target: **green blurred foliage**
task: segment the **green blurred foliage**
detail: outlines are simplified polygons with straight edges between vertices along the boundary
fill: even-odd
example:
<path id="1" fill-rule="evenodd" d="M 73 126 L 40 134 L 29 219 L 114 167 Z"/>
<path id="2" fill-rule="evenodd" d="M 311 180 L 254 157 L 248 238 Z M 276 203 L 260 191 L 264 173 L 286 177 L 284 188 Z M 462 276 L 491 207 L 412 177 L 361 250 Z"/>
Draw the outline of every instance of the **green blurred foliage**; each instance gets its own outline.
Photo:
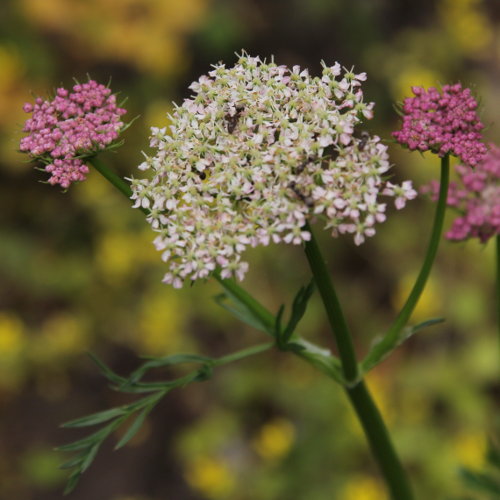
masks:
<path id="1" fill-rule="evenodd" d="M 216 356 L 263 340 L 261 334 L 237 323 L 211 301 L 220 288 L 211 282 L 176 291 L 161 284 L 163 266 L 151 243 L 153 236 L 139 214 L 94 171 L 87 181 L 63 193 L 38 181 L 44 179 L 16 150 L 23 122 L 22 102 L 89 74 L 128 97 L 129 117 L 141 116 L 125 136 L 125 147 L 102 158 L 123 176 L 139 175 L 134 170 L 147 146 L 148 127 L 166 124 L 166 113 L 188 93 L 187 85 L 220 59 L 232 64 L 235 52 L 241 50 L 317 70 L 321 59 L 368 71 L 367 98 L 376 101 L 376 118 L 368 127 L 386 139 L 397 124 L 392 102 L 403 99 L 412 85 L 434 85 L 458 80 L 473 85 L 483 101 L 488 140 L 499 143 L 500 132 L 496 114 L 499 108 L 500 6 L 495 0 L 427 0 L 419 3 L 355 0 L 274 1 L 226 0 L 2 0 L 0 7 L 0 426 L 0 498 L 23 500 L 61 499 L 63 476 L 54 468 L 60 457 L 49 450 L 79 434 L 57 429 L 59 423 L 124 402 L 107 387 L 85 355 L 87 349 L 97 353 L 119 372 L 127 373 L 138 364 L 137 355 L 194 351 Z M 272 352 L 220 370 L 212 380 L 170 395 L 148 419 L 144 428 L 119 454 L 105 448 L 72 496 L 76 499 L 155 500 L 162 498 L 254 500 L 302 498 L 309 500 L 385 500 L 385 491 L 361 431 L 340 388 L 291 356 Z M 367 378 L 421 498 L 474 497 L 458 477 L 459 466 L 481 470 L 488 435 L 497 429 L 499 382 L 494 303 L 493 247 L 443 242 L 435 271 L 413 321 L 445 315 L 447 322 L 420 333 Z M 422 197 L 400 213 L 392 213 L 375 238 L 358 248 L 345 239 L 333 241 L 326 233 L 321 239 L 361 354 L 388 324 L 403 300 L 421 259 L 434 206 Z M 301 249 L 279 247 L 249 251 L 251 269 L 245 283 L 274 312 L 310 279 Z M 417 187 L 437 175 L 437 160 L 391 148 L 397 176 L 413 179 Z M 315 295 L 301 327 L 305 337 L 332 346 L 320 303 Z"/>

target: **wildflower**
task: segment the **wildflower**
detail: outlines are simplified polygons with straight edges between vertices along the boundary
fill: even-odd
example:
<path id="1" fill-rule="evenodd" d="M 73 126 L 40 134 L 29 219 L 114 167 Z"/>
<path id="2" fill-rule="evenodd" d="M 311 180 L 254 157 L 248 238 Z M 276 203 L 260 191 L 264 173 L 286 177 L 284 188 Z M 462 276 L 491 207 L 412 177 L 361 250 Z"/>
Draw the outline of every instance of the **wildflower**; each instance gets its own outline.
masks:
<path id="1" fill-rule="evenodd" d="M 355 135 L 355 129 L 363 119 L 373 117 L 373 103 L 365 103 L 360 85 L 367 75 L 344 71 L 338 63 L 331 67 L 324 65 L 321 77 L 313 77 L 296 65 L 292 69 L 243 54 L 232 69 L 219 64 L 189 87 L 195 93 L 174 110 L 169 134 L 165 128 L 153 128 L 150 145 L 157 151 L 155 156 L 147 157 L 138 169 L 151 171 L 151 179 L 132 179 L 134 206 L 149 209 L 149 223 L 158 234 L 154 243 L 169 267 L 163 281 L 180 288 L 184 281 L 205 278 L 218 268 L 223 279 L 233 276 L 242 279 L 249 266 L 240 258 L 246 248 L 282 242 L 297 245 L 309 240 L 311 235 L 304 227 L 308 219 L 321 218 L 334 235 L 351 232 L 357 245 L 375 234 L 375 224 L 385 220 L 386 204 L 379 201 L 379 195 L 396 197 L 398 209 L 417 194 L 408 183 L 400 188 L 384 181 L 390 167 L 386 147 L 377 136 Z"/>
<path id="2" fill-rule="evenodd" d="M 257 434 L 252 441 L 253 447 L 262 459 L 274 460 L 278 460 L 286 456 L 289 452 L 294 443 L 296 431 L 294 426 L 290 421 L 283 418 L 275 418 L 262 426 Z"/>
<path id="3" fill-rule="evenodd" d="M 425 91 L 424 87 L 412 87 L 414 97 L 405 98 L 402 109 L 403 115 L 402 129 L 392 133 L 397 141 L 411 150 L 431 151 L 443 157 L 447 154 L 451 154 L 461 159 L 463 163 L 474 166 L 483 159 L 486 152 L 486 147 L 482 142 L 481 132 L 484 127 L 476 112 L 478 105 L 469 88 L 464 88 L 459 84 L 443 86 L 440 93 L 434 86 Z"/>
<path id="4" fill-rule="evenodd" d="M 72 182 L 85 180 L 88 168 L 84 163 L 84 159 L 107 147 L 116 140 L 124 124 L 120 117 L 127 112 L 116 105 L 116 96 L 112 94 L 110 89 L 90 79 L 87 83 L 76 84 L 71 93 L 63 88 L 58 88 L 55 96 L 51 101 L 37 98 L 34 104 L 26 103 L 22 109 L 32 115 L 24 124 L 23 132 L 29 133 L 20 141 L 20 150 L 27 153 L 30 157 L 43 163 L 45 171 L 50 174 L 49 183 L 53 185 L 58 184 L 67 189 Z"/>
<path id="5" fill-rule="evenodd" d="M 186 465 L 185 478 L 189 485 L 196 490 L 200 491 L 205 497 L 213 499 L 226 498 L 234 489 L 236 484 L 234 471 L 229 466 L 227 460 L 215 457 L 205 456 L 201 455 L 194 458 Z"/>
<path id="6" fill-rule="evenodd" d="M 483 243 L 487 242 L 490 237 L 500 234 L 500 148 L 491 145 L 485 157 L 474 169 L 468 166 L 458 165 L 456 169 L 460 181 L 450 183 L 447 198 L 447 205 L 456 209 L 461 215 L 455 219 L 450 230 L 445 235 L 446 239 L 458 241 L 476 237 Z M 436 200 L 439 189 L 439 184 L 436 180 L 422 189 L 423 192 L 430 192 L 432 198 Z"/>

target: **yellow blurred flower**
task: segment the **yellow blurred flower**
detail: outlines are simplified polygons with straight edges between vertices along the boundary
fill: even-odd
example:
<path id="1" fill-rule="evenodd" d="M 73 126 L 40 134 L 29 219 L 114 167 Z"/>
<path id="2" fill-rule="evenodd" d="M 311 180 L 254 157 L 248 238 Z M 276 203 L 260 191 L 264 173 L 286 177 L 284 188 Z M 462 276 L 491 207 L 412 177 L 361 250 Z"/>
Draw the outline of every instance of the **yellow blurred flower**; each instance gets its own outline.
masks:
<path id="1" fill-rule="evenodd" d="M 380 481 L 368 476 L 358 476 L 351 480 L 345 485 L 340 494 L 337 500 L 388 500 L 388 497 Z"/>
<path id="2" fill-rule="evenodd" d="M 438 86 L 440 77 L 440 75 L 426 68 L 416 65 L 409 65 L 402 68 L 400 72 L 396 74 L 396 77 L 390 80 L 392 97 L 397 101 L 401 101 L 406 97 L 412 96 L 411 89 L 412 86 L 422 86 L 426 88 Z"/>
<path id="3" fill-rule="evenodd" d="M 148 227 L 144 231 L 134 233 L 125 231 L 121 232 L 110 230 L 103 232 L 97 244 L 96 255 L 96 261 L 100 274 L 111 284 L 122 286 L 123 281 L 127 280 L 132 275 L 138 272 L 143 264 L 150 263 L 157 264 L 158 258 L 158 253 L 152 243 L 152 235 Z"/>
<path id="4" fill-rule="evenodd" d="M 273 461 L 278 460 L 285 456 L 290 451 L 295 439 L 295 428 L 291 422 L 283 418 L 275 418 L 262 426 L 252 441 L 252 445 L 256 452 L 264 459 Z"/>
<path id="5" fill-rule="evenodd" d="M 144 297 L 139 312 L 139 333 L 133 340 L 137 345 L 138 350 L 142 353 L 152 355 L 162 355 L 188 349 L 189 340 L 185 332 L 186 311 L 183 306 L 183 301 L 180 295 L 163 287 L 154 290 Z"/>
<path id="6" fill-rule="evenodd" d="M 6 91 L 11 90 L 17 85 L 24 74 L 24 66 L 20 55 L 17 50 L 13 47 L 5 45 L 0 45 L 0 67 L 3 71 L 0 71 L 0 95 L 4 95 Z M 0 105 L 3 106 L 9 104 L 4 102 L 0 98 Z"/>
<path id="7" fill-rule="evenodd" d="M 366 383 L 386 423 L 389 424 L 394 421 L 394 407 L 389 396 L 394 392 L 389 380 L 384 376 L 372 371 L 365 378 Z"/>
<path id="8" fill-rule="evenodd" d="M 424 290 L 410 319 L 410 323 L 416 323 L 443 315 L 444 300 L 442 299 L 443 291 L 436 280 L 431 276 L 427 282 Z M 400 310 L 407 298 L 415 281 L 415 275 L 408 274 L 402 277 L 392 297 L 392 302 L 393 306 L 396 310 Z"/>
<path id="9" fill-rule="evenodd" d="M 183 37 L 195 29 L 205 17 L 208 7 L 208 0 L 185 0 L 181 2 L 174 0 L 88 0 L 84 2 L 73 2 L 69 0 L 19 0 L 26 17 L 45 29 L 65 36 L 70 49 L 91 53 L 95 57 L 107 60 L 113 59 L 131 63 L 141 70 L 158 74 L 177 71 L 183 67 L 186 56 L 183 46 Z"/>
<path id="10" fill-rule="evenodd" d="M 0 311 L 0 360 L 17 356 L 21 351 L 25 344 L 24 329 L 22 321 L 18 317 L 11 313 L 4 311 Z"/>
<path id="11" fill-rule="evenodd" d="M 167 101 L 161 100 L 156 100 L 149 104 L 146 111 L 145 120 L 147 127 L 159 126 L 162 127 L 170 127 L 171 121 L 167 115 L 172 112 L 173 108 L 172 103 Z"/>
<path id="12" fill-rule="evenodd" d="M 480 58 L 485 55 L 486 50 L 492 43 L 494 36 L 494 30 L 486 14 L 482 10 L 483 3 L 482 0 L 441 0 L 441 4 L 439 7 L 441 22 L 458 47 L 465 55 Z"/>
<path id="13" fill-rule="evenodd" d="M 74 191 L 74 195 L 83 206 L 90 208 L 94 208 L 97 206 L 101 209 L 100 205 L 108 200 L 110 193 L 114 193 L 115 189 L 108 181 L 94 171 L 88 178 L 86 181 L 79 184 L 79 189 Z M 110 214 L 106 213 L 105 216 L 109 217 Z"/>
<path id="14" fill-rule="evenodd" d="M 74 354 L 78 354 L 85 350 L 88 346 L 88 340 L 86 326 L 80 319 L 68 313 L 59 313 L 50 317 L 43 325 L 41 330 L 32 340 L 30 347 L 30 355 L 33 361 L 40 363 L 48 363 L 55 359 L 68 357 Z"/>
<path id="15" fill-rule="evenodd" d="M 483 465 L 487 444 L 487 443 L 484 433 L 477 431 L 464 431 L 457 435 L 453 442 L 453 449 L 456 460 L 460 465 L 473 468 L 479 468 Z"/>
<path id="16" fill-rule="evenodd" d="M 19 164 L 26 160 L 17 151 L 18 146 L 17 139 L 21 137 L 21 124 L 25 118 L 26 114 L 22 111 L 22 106 L 25 101 L 29 91 L 23 79 L 25 72 L 25 66 L 21 56 L 17 49 L 13 46 L 5 44 L 0 44 L 0 147 L 4 166 L 18 172 L 24 166 Z M 1 132 L 6 131 L 5 136 Z"/>
<path id="17" fill-rule="evenodd" d="M 120 281 L 126 278 L 128 274 L 135 264 L 135 256 L 133 251 L 131 251 L 134 244 L 134 237 L 129 234 L 121 233 L 105 232 L 102 236 L 98 244 L 96 260 L 102 274 L 112 282 L 116 280 Z"/>
<path id="18" fill-rule="evenodd" d="M 197 490 L 208 498 L 213 499 L 224 498 L 233 491 L 235 484 L 235 478 L 227 463 L 221 459 L 205 456 L 207 457 L 198 457 L 186 465 L 185 475 L 185 479 L 192 488 Z"/>
<path id="19" fill-rule="evenodd" d="M 21 383 L 24 376 L 24 352 L 27 342 L 23 322 L 14 314 L 7 311 L 0 311 L 0 393 L 2 389 L 15 390 Z"/>

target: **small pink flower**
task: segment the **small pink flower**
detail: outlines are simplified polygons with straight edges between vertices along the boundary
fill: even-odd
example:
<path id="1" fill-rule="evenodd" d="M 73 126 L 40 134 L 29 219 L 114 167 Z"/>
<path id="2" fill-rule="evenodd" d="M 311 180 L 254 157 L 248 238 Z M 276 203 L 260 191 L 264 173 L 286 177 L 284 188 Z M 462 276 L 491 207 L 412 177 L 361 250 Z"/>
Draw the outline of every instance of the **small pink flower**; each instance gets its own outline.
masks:
<path id="1" fill-rule="evenodd" d="M 500 234 L 500 148 L 490 144 L 489 151 L 483 160 L 473 169 L 469 166 L 459 165 L 455 168 L 459 176 L 459 182 L 450 183 L 447 198 L 447 205 L 456 209 L 461 215 L 454 220 L 451 228 L 445 235 L 446 239 L 458 241 L 478 237 L 482 243 L 487 242 L 491 237 Z M 436 200 L 439 189 L 438 181 L 433 181 L 422 189 L 422 192 L 427 192 L 431 194 L 432 199 Z"/>
<path id="2" fill-rule="evenodd" d="M 30 103 L 24 104 L 23 110 L 32 115 L 25 123 L 23 131 L 29 134 L 20 140 L 20 150 L 27 153 L 32 158 L 45 164 L 45 171 L 51 174 L 48 182 L 53 185 L 58 184 L 67 189 L 72 182 L 85 180 L 88 168 L 84 163 L 84 159 L 107 147 L 117 139 L 124 124 L 120 117 L 127 112 L 116 105 L 116 96 L 112 95 L 110 89 L 90 79 L 87 83 L 74 85 L 72 93 L 63 88 L 58 88 L 52 101 L 37 98 L 34 105 Z"/>
<path id="3" fill-rule="evenodd" d="M 459 84 L 443 86 L 441 92 L 432 87 L 425 91 L 423 87 L 412 87 L 414 97 L 405 98 L 403 105 L 403 122 L 402 129 L 392 133 L 397 141 L 411 150 L 431 151 L 442 157 L 447 154 L 451 154 L 461 159 L 464 164 L 473 166 L 481 162 L 486 153 L 486 147 L 483 143 L 481 132 L 484 127 L 476 112 L 478 105 L 469 88 L 464 88 Z"/>

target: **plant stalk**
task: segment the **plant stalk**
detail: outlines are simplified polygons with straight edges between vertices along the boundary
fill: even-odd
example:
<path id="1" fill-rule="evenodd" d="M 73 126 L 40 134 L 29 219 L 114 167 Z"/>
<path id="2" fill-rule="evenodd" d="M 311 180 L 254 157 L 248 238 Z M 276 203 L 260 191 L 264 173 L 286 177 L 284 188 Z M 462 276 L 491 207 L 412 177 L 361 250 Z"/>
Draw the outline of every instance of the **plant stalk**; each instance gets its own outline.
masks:
<path id="1" fill-rule="evenodd" d="M 96 157 L 98 156 L 93 156 L 87 160 L 94 168 L 123 194 L 130 199 L 132 192 L 130 185 L 126 182 L 120 177 L 106 166 L 103 162 Z"/>
<path id="2" fill-rule="evenodd" d="M 316 284 L 321 295 L 332 331 L 333 336 L 337 346 L 342 363 L 344 377 L 348 383 L 353 383 L 358 380 L 359 371 L 352 339 L 345 320 L 341 306 L 329 276 L 329 271 L 323 258 L 311 228 L 307 222 L 305 227 L 311 235 L 311 239 L 305 243 L 305 252 Z"/>
<path id="3" fill-rule="evenodd" d="M 362 380 L 352 388 L 346 387 L 346 392 L 362 426 L 372 452 L 380 468 L 385 479 L 391 495 L 391 500 L 413 500 L 414 496 L 408 479 L 405 471 L 398 457 L 383 419 L 364 381 Z"/>
<path id="4" fill-rule="evenodd" d="M 354 385 L 344 387 L 354 408 L 366 435 L 373 453 L 387 482 L 393 500 L 413 500 L 413 496 L 404 470 L 391 443 L 390 437 L 380 414 L 363 381 L 359 381 L 359 371 L 351 338 L 342 311 L 341 307 L 329 278 L 328 272 L 318 246 L 311 231 L 312 239 L 306 245 L 306 253 L 316 282 L 320 291 L 334 334 L 341 358 L 344 375 L 347 381 L 353 382 L 358 381 Z M 101 162 L 94 157 L 90 161 L 95 168 L 124 195 L 129 198 L 132 193 L 129 185 L 110 170 Z M 250 308 L 260 316 L 264 324 L 271 326 L 273 316 L 251 296 L 234 283 L 233 293 L 240 292 L 238 298 L 249 303 Z M 268 344 L 257 348 L 257 352 L 269 348 Z"/>
<path id="5" fill-rule="evenodd" d="M 359 379 L 359 371 L 353 344 L 342 310 L 341 306 L 330 278 L 327 267 L 311 229 L 308 225 L 307 228 L 311 234 L 311 240 L 305 243 L 305 251 L 317 286 L 321 295 L 338 349 L 342 364 L 343 372 L 348 384 L 344 388 L 362 426 L 374 456 L 384 477 L 393 500 L 410 500 L 414 499 L 408 479 L 391 441 L 390 436 L 380 413 L 363 380 Z"/>
<path id="6" fill-rule="evenodd" d="M 399 337 L 402 330 L 408 322 L 417 304 L 424 289 L 436 256 L 443 229 L 447 198 L 449 181 L 449 156 L 447 155 L 441 159 L 441 173 L 439 194 L 430 238 L 426 254 L 420 272 L 406 301 L 392 325 L 379 343 L 375 345 L 361 365 L 364 372 L 368 371 L 393 349 Z"/>

